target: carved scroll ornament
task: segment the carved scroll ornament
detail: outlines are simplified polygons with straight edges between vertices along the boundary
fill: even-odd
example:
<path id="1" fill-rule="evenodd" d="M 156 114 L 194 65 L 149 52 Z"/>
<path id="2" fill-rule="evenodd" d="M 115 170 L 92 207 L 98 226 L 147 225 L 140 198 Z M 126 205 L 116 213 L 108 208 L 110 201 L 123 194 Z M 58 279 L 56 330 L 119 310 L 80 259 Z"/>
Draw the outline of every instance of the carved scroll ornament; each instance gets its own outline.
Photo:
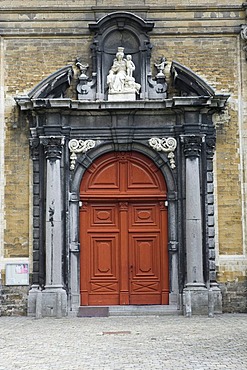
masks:
<path id="1" fill-rule="evenodd" d="M 71 139 L 68 144 L 71 155 L 70 157 L 71 161 L 70 169 L 73 170 L 74 170 L 77 157 L 77 153 L 84 153 L 88 151 L 90 149 L 95 147 L 96 143 L 96 141 L 92 140 L 89 139 L 84 141 L 85 140 L 78 139 L 80 140 L 75 139 Z"/>
<path id="2" fill-rule="evenodd" d="M 244 50 L 246 57 L 246 61 L 247 59 L 247 25 L 242 25 L 241 32 L 241 38 L 245 41 L 245 45 L 243 47 L 243 52 Z"/>
<path id="3" fill-rule="evenodd" d="M 149 145 L 155 150 L 159 151 L 168 152 L 168 156 L 170 163 L 171 168 L 173 169 L 176 167 L 175 160 L 175 156 L 174 152 L 177 146 L 177 140 L 171 137 L 165 138 L 160 138 L 154 137 L 150 139 L 149 140 Z"/>

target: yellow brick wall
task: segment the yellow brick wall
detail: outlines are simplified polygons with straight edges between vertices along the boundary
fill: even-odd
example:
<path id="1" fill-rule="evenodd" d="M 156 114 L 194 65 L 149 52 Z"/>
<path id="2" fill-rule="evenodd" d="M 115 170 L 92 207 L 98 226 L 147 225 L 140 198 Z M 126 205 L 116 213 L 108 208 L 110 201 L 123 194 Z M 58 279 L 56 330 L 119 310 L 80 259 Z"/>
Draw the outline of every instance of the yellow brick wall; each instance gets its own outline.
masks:
<path id="1" fill-rule="evenodd" d="M 230 92 L 231 96 L 226 113 L 214 119 L 217 129 L 217 152 L 215 160 L 215 178 L 217 182 L 216 196 L 217 206 L 216 218 L 217 222 L 216 230 L 218 257 L 218 277 L 221 282 L 244 280 L 247 266 L 245 254 L 246 226 L 245 214 L 247 201 L 247 181 L 245 171 L 247 159 L 247 108 L 245 102 L 247 98 L 247 66 L 239 34 L 241 24 L 245 23 L 245 13 L 241 6 L 244 1 L 236 0 L 229 6 L 229 0 L 208 0 L 206 7 L 204 2 L 197 0 L 170 0 L 159 2 L 155 0 L 144 0 L 138 1 L 128 0 L 128 10 L 156 23 L 154 30 L 150 35 L 153 46 L 152 63 L 157 61 L 160 56 L 164 55 L 169 63 L 165 70 L 168 76 L 170 61 L 175 60 L 190 68 L 204 79 L 219 92 Z M 29 135 L 27 124 L 22 121 L 15 130 L 12 126 L 16 119 L 13 96 L 28 92 L 45 77 L 65 65 L 72 64 L 78 56 L 90 64 L 90 46 L 92 39 L 87 24 L 114 10 L 123 9 L 123 0 L 82 0 L 78 1 L 70 0 L 29 1 L 13 0 L 8 2 L 0 0 L 0 7 L 3 11 L 0 20 L 0 27 L 3 31 L 4 54 L 2 61 L 4 68 L 4 78 L 6 139 L 5 146 L 5 206 L 4 257 L 25 257 L 29 255 L 30 245 L 30 208 L 32 196 L 29 188 L 31 165 L 28 140 Z"/>
<path id="2" fill-rule="evenodd" d="M 242 226 L 242 210 L 241 185 L 239 171 L 240 160 L 239 149 L 239 114 L 231 100 L 237 99 L 238 93 L 239 79 L 238 60 L 239 56 L 238 43 L 239 36 L 228 36 L 222 37 L 216 36 L 200 37 L 176 37 L 175 41 L 173 36 L 166 38 L 152 38 L 152 43 L 154 46 L 153 59 L 158 58 L 159 55 L 165 55 L 169 61 L 175 60 L 187 66 L 203 78 L 213 87 L 218 91 L 223 91 L 231 93 L 231 98 L 229 103 L 227 117 L 225 114 L 223 123 L 221 117 L 216 117 L 217 133 L 217 150 L 216 163 L 217 185 L 218 216 L 219 238 L 219 254 L 231 254 L 238 255 L 243 253 Z M 169 65 L 166 72 L 169 73 Z"/>
<path id="3" fill-rule="evenodd" d="M 125 0 L 124 4 L 123 1 L 119 0 L 44 0 L 41 2 L 38 0 L 32 0 L 32 2 L 25 0 L 9 0 L 7 3 L 5 0 L 1 0 L 0 3 L 1 8 L 7 8 L 24 7 L 32 8 L 37 6 L 40 7 L 61 7 L 78 6 L 82 7 L 87 6 L 109 6 L 120 5 L 124 7 L 128 11 L 127 5 L 140 6 L 140 5 L 165 6 L 175 6 L 175 5 L 180 7 L 185 6 L 211 6 L 230 5 L 230 3 L 233 5 L 237 5 L 241 6 L 243 2 L 242 0 L 233 0 L 235 1 L 223 0 L 218 1 L 216 0 L 207 0 L 207 2 L 200 0 L 165 0 L 161 1 L 153 0 Z"/>
<path id="4" fill-rule="evenodd" d="M 13 97 L 19 94 L 27 93 L 38 83 L 45 77 L 60 68 L 69 64 L 73 64 L 77 56 L 81 56 L 90 62 L 89 57 L 89 50 L 90 40 L 87 38 L 73 39 L 65 38 L 37 38 L 33 39 L 29 38 L 14 39 L 8 38 L 5 42 L 5 74 L 6 100 L 7 104 L 5 113 L 6 121 L 5 169 L 5 209 L 6 225 L 4 237 L 5 248 L 4 251 L 4 257 L 27 257 L 29 254 L 30 243 L 29 236 L 29 222 L 30 202 L 32 198 L 29 187 L 29 179 L 31 167 L 28 137 L 29 139 L 29 128 L 26 122 L 19 122 L 17 128 L 13 128 L 13 122 L 18 118 L 15 114 Z"/>

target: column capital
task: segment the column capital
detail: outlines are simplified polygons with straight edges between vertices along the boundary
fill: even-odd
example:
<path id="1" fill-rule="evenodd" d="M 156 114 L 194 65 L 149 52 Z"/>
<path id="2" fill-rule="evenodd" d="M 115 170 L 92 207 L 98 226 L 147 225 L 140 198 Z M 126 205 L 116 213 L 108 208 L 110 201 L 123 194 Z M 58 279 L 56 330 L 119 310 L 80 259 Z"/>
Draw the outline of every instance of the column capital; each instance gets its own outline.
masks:
<path id="1" fill-rule="evenodd" d="M 201 152 L 201 145 L 205 140 L 205 136 L 203 135 L 180 135 L 180 139 L 184 146 L 184 153 L 186 157 L 199 157 Z"/>
<path id="2" fill-rule="evenodd" d="M 40 139 L 40 143 L 44 146 L 46 155 L 46 158 L 50 160 L 51 161 L 56 161 L 57 159 L 61 159 L 62 152 L 62 148 L 65 142 L 65 137 L 63 136 L 41 136 Z"/>

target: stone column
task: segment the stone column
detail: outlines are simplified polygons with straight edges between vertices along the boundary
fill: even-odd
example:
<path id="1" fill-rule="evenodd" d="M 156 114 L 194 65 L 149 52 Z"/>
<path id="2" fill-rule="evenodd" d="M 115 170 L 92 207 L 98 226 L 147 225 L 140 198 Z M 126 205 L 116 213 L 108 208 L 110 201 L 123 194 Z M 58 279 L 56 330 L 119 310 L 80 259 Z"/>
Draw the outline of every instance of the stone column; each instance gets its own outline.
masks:
<path id="1" fill-rule="evenodd" d="M 46 255 L 46 283 L 42 298 L 42 314 L 45 316 L 65 316 L 67 312 L 67 296 L 65 290 L 63 289 L 62 270 L 62 247 L 63 243 L 62 238 L 62 212 L 61 173 L 61 162 L 62 148 L 64 144 L 64 136 L 52 136 L 50 137 L 42 137 L 41 142 L 45 148 L 46 162 L 46 219 L 45 223 Z"/>
<path id="2" fill-rule="evenodd" d="M 184 150 L 186 166 L 186 174 L 185 178 L 186 186 L 186 218 L 185 222 L 186 236 L 186 254 L 187 282 L 183 294 L 184 308 L 190 306 L 190 312 L 198 314 L 206 314 L 208 311 L 208 295 L 203 276 L 203 247 L 202 220 L 201 197 L 200 174 L 200 160 L 201 144 L 205 137 L 201 136 L 189 135 L 185 135 L 180 137 L 184 145 Z"/>

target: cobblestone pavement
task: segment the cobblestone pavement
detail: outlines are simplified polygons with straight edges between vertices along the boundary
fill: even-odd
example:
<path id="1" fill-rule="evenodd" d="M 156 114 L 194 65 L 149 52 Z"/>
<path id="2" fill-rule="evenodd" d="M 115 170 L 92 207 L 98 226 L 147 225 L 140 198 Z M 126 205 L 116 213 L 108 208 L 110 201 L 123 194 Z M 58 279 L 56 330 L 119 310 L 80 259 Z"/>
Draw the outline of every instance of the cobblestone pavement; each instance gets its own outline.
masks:
<path id="1" fill-rule="evenodd" d="M 24 369 L 35 370 L 123 370 L 138 369 L 153 370 L 157 369 L 176 370 L 230 369 L 243 370 L 247 369 L 247 314 L 225 314 L 218 315 L 213 318 L 199 317 L 186 318 L 182 316 L 117 317 L 101 318 L 70 318 L 56 319 L 46 318 L 38 320 L 33 318 L 21 317 L 0 317 L 0 370 Z"/>

